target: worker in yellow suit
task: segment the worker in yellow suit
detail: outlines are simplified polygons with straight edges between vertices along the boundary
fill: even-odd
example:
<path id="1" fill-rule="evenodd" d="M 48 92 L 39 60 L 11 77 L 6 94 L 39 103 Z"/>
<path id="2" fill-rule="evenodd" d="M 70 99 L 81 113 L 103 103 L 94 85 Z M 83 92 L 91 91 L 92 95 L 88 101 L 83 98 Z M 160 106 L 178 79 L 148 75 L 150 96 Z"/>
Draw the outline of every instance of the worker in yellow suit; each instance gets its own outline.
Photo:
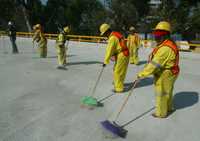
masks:
<path id="1" fill-rule="evenodd" d="M 176 44 L 175 43 L 170 37 L 171 27 L 169 23 L 165 21 L 160 21 L 157 25 L 153 32 L 153 34 L 157 43 L 157 48 L 156 46 L 151 54 L 150 54 L 148 63 L 141 72 L 138 73 L 138 78 L 142 78 L 146 77 L 150 75 L 154 75 L 154 85 L 156 93 L 156 100 L 155 113 L 151 115 L 158 118 L 166 118 L 170 113 L 174 111 L 173 104 L 173 92 L 174 84 L 178 76 L 179 72 L 179 51 Z"/>
<path id="2" fill-rule="evenodd" d="M 136 32 L 136 30 L 132 25 L 129 29 L 130 34 L 128 35 L 127 42 L 127 47 L 129 48 L 130 58 L 130 64 L 134 64 L 138 65 L 139 61 L 138 52 L 139 46 L 140 48 L 141 41 L 139 36 Z"/>
<path id="3" fill-rule="evenodd" d="M 42 28 L 40 24 L 35 24 L 37 25 L 33 26 L 34 33 L 33 38 L 33 45 L 35 41 L 38 43 L 38 50 L 41 58 L 46 58 L 47 56 L 47 40 L 42 30 Z"/>
<path id="4" fill-rule="evenodd" d="M 105 36 L 108 37 L 108 42 L 105 55 L 103 67 L 110 63 L 109 62 L 112 56 L 113 57 L 115 58 L 115 63 L 113 71 L 114 71 L 114 92 L 117 93 L 122 93 L 124 90 L 124 82 L 126 75 L 129 62 L 129 51 L 127 47 L 123 36 L 121 33 L 117 32 L 111 30 L 110 25 L 109 25 L 105 23 L 100 26 L 100 28 L 101 36 Z"/>
<path id="5" fill-rule="evenodd" d="M 66 36 L 70 31 L 69 27 L 67 26 L 65 27 L 64 27 L 60 34 L 59 34 L 57 39 L 56 42 L 56 47 L 58 59 L 58 64 L 60 65 L 56 68 L 61 69 L 65 69 L 66 65 L 67 65 L 66 58 L 66 52 L 67 48 L 65 46 L 66 40 L 68 40 L 68 38 Z"/>

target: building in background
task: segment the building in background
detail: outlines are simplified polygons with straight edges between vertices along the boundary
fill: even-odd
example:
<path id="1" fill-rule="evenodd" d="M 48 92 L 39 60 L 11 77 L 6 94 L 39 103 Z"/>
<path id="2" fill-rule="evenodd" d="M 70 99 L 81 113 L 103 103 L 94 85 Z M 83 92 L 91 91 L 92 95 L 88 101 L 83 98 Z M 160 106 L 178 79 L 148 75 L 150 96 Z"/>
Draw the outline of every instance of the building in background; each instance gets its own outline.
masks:
<path id="1" fill-rule="evenodd" d="M 160 5 L 161 3 L 162 5 L 162 1 L 160 0 L 150 0 L 149 4 L 150 6 L 150 8 L 155 9 L 159 7 Z"/>

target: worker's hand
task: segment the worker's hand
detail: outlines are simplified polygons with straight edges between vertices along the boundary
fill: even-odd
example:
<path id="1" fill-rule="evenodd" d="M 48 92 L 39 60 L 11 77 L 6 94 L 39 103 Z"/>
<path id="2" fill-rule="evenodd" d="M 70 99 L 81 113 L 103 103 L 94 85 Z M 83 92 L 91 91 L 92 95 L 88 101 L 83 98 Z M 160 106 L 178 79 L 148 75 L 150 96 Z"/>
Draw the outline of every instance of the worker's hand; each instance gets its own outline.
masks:
<path id="1" fill-rule="evenodd" d="M 137 74 L 137 80 L 138 80 L 142 79 L 141 75 L 139 74 L 141 73 Z"/>
<path id="2" fill-rule="evenodd" d="M 103 63 L 102 67 L 106 67 L 106 64 Z"/>

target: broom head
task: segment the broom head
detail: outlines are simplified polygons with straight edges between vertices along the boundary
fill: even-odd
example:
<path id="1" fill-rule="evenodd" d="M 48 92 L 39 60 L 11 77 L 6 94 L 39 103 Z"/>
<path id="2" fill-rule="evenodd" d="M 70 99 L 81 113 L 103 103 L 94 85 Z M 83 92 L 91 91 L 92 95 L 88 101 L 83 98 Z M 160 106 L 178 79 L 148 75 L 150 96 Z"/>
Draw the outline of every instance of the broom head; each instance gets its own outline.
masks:
<path id="1" fill-rule="evenodd" d="M 104 129 L 109 132 L 114 136 L 117 136 L 122 138 L 126 138 L 127 132 L 129 132 L 122 127 L 117 124 L 118 123 L 107 121 L 109 120 L 104 120 L 106 121 L 102 121 L 101 124 L 103 128 Z"/>
<path id="2" fill-rule="evenodd" d="M 93 97 L 90 96 L 86 96 L 82 98 L 81 101 L 81 107 L 90 109 L 91 110 L 95 108 L 96 107 L 103 107 L 104 106 L 103 103 L 97 101 L 97 99 Z"/>

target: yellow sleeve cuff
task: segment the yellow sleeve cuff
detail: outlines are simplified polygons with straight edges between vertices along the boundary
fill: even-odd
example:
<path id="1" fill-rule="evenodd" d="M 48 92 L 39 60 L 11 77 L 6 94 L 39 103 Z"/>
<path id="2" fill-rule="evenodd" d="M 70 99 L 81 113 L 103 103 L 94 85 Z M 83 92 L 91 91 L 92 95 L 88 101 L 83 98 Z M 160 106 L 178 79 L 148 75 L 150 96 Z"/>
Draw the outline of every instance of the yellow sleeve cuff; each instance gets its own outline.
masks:
<path id="1" fill-rule="evenodd" d="M 109 64 L 109 60 L 104 60 L 104 64 Z"/>
<path id="2" fill-rule="evenodd" d="M 141 72 L 138 73 L 138 77 L 146 77 L 153 74 L 157 68 L 156 67 L 156 66 L 151 63 L 148 63 Z"/>

